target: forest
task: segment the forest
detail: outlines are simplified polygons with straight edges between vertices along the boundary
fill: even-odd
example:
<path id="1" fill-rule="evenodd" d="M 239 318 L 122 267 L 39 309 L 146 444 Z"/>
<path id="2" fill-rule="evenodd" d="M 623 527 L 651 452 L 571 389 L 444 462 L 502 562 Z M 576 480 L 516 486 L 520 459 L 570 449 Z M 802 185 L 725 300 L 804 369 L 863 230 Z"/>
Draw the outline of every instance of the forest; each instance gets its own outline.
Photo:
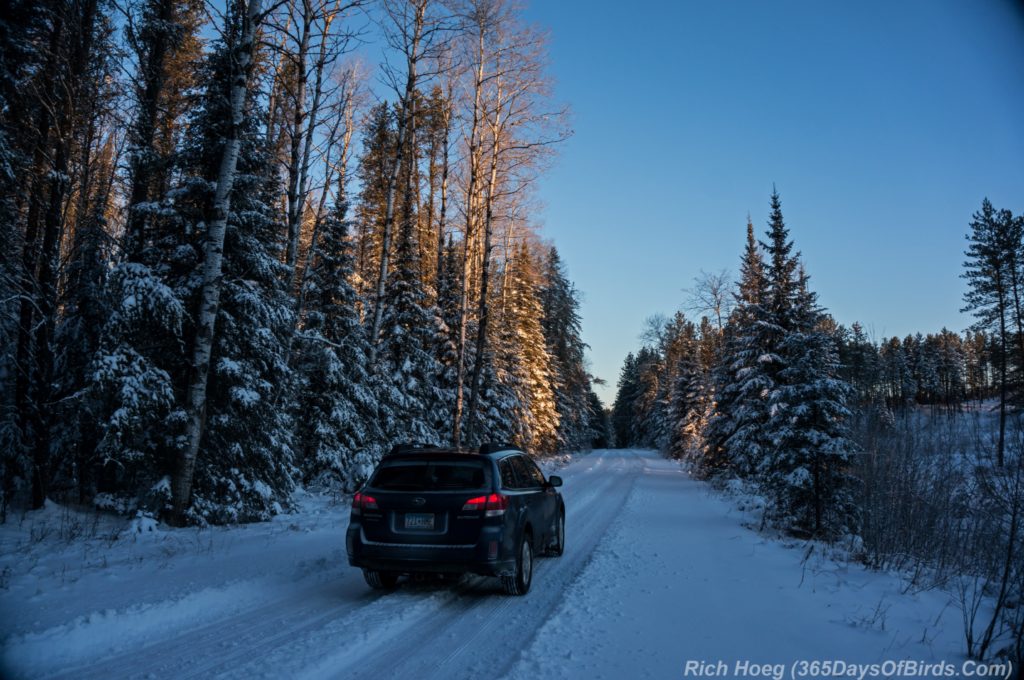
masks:
<path id="1" fill-rule="evenodd" d="M 995 652 L 1019 661 L 1024 658 L 1024 428 L 1019 416 L 1024 390 L 1024 219 L 985 200 L 969 222 L 963 276 L 967 284 L 963 311 L 972 313 L 977 322 L 963 334 L 946 329 L 925 335 L 871 339 L 858 322 L 844 328 L 817 300 L 808 271 L 785 222 L 780 195 L 773 190 L 764 241 L 749 220 L 736 284 L 726 272 L 699 274 L 685 307 L 701 320 L 694 322 L 683 313 L 649 319 L 644 346 L 624 359 L 611 419 L 614 441 L 618 447 L 652 447 L 687 462 L 694 473 L 717 486 L 760 499 L 761 528 L 774 527 L 787 535 L 845 545 L 854 558 L 876 569 L 894 569 L 908 575 L 908 588 L 946 587 L 956 592 L 963 612 L 967 654 L 981 659 Z"/>
<path id="2" fill-rule="evenodd" d="M 539 454 L 586 448 L 607 437 L 604 412 L 584 362 L 579 295 L 556 248 L 538 235 L 533 185 L 569 131 L 567 109 L 555 101 L 545 67 L 544 35 L 524 22 L 515 4 L 501 0 L 227 0 L 11 0 L 0 14 L 0 337 L 0 517 L 11 508 L 40 508 L 50 499 L 185 525 L 256 521 L 287 510 L 294 488 L 315 485 L 343 492 L 357 489 L 384 451 L 399 441 L 472 447 L 484 441 L 511 441 Z"/>

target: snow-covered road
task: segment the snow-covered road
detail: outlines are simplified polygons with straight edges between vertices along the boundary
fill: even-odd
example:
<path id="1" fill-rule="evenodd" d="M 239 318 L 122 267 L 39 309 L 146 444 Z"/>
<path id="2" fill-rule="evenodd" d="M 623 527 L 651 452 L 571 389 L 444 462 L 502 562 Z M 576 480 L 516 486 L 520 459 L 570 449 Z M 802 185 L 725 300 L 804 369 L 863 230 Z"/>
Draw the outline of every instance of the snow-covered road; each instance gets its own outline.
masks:
<path id="1" fill-rule="evenodd" d="M 233 529 L 165 531 L 131 541 L 94 539 L 69 543 L 63 550 L 38 550 L 8 537 L 2 561 L 11 576 L 0 596 L 3 677 L 116 678 L 294 677 L 311 678 L 512 678 L 681 677 L 687 660 L 788 662 L 801 658 L 829 658 L 865 662 L 907 658 L 959 661 L 959 613 L 944 593 L 903 594 L 896 579 L 818 557 L 804 561 L 805 549 L 762 538 L 742 525 L 740 516 L 675 465 L 652 452 L 607 450 L 581 457 L 562 471 L 567 509 L 567 553 L 538 562 L 532 592 L 521 598 L 503 596 L 496 580 L 468 576 L 457 583 L 405 583 L 388 595 L 369 590 L 358 571 L 347 566 L 342 548 L 348 509 L 310 501 L 302 513 L 266 524 Z"/>

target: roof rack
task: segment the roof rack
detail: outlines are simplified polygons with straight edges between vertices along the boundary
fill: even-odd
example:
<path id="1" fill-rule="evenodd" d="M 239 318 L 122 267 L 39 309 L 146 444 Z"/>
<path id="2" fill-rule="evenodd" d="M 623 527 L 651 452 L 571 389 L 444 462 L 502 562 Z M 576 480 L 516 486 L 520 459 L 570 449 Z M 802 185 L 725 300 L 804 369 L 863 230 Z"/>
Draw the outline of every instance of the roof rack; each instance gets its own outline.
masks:
<path id="1" fill-rule="evenodd" d="M 408 442 L 394 445 L 386 455 L 393 455 L 426 451 L 439 449 L 437 445 L 418 442 Z"/>
<path id="2" fill-rule="evenodd" d="M 522 452 L 524 450 L 512 443 L 494 442 L 484 442 L 479 448 L 479 454 L 487 454 L 509 450 Z"/>

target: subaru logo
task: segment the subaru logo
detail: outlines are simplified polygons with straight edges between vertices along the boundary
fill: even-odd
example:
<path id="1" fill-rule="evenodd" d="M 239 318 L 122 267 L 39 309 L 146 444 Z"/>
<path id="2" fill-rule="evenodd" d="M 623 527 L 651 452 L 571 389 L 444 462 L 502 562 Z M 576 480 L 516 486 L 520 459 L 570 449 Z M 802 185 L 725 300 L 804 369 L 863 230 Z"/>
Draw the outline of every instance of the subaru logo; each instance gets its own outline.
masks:
<path id="1" fill-rule="evenodd" d="M 417 506 L 421 506 L 425 504 L 426 503 L 426 499 L 422 497 L 416 497 L 412 499 L 413 504 Z"/>

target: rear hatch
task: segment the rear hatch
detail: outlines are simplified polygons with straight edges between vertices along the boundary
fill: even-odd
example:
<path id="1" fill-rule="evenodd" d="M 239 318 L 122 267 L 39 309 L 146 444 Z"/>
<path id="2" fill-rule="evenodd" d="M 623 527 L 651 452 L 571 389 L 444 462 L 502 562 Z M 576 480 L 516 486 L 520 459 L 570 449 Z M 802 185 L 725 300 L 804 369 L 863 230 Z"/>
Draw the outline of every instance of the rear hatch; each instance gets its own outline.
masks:
<path id="1" fill-rule="evenodd" d="M 465 455 L 443 458 L 419 456 L 384 460 L 364 491 L 376 500 L 377 510 L 364 508 L 362 525 L 366 538 L 372 541 L 386 543 L 430 545 L 476 545 L 484 519 L 484 504 L 469 502 L 489 494 L 491 489 L 490 468 L 486 459 Z"/>

